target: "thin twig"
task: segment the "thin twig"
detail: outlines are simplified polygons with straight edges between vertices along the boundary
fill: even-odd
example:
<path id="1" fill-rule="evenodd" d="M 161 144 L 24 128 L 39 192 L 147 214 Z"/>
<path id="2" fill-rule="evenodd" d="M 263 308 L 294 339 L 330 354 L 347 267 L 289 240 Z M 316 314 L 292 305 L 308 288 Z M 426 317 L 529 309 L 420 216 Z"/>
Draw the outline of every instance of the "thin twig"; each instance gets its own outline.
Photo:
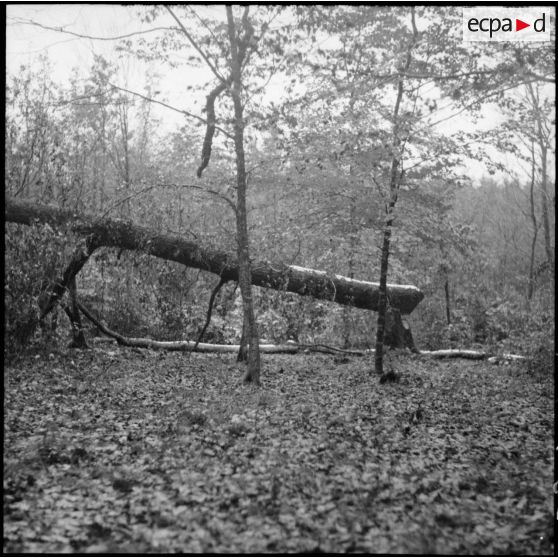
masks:
<path id="1" fill-rule="evenodd" d="M 189 112 L 172 106 L 166 103 L 146 96 L 140 93 L 132 91 L 122 87 L 116 85 L 109 82 L 108 84 L 115 89 L 120 90 L 148 101 L 165 107 L 169 109 L 195 119 L 207 125 L 207 120 L 199 116 Z M 217 126 L 214 127 L 229 138 L 233 140 L 234 136 L 225 130 Z"/>
<path id="2" fill-rule="evenodd" d="M 235 203 L 231 199 L 225 195 L 217 191 L 200 186 L 191 184 L 177 184 L 173 186 L 185 188 L 189 188 L 199 190 L 203 192 L 211 194 L 215 196 L 224 200 L 233 210 L 236 215 L 237 209 Z"/>
<path id="3" fill-rule="evenodd" d="M 228 280 L 221 277 L 218 283 L 212 292 L 209 300 L 207 313 L 206 317 L 206 321 L 199 335 L 197 340 L 191 350 L 191 352 L 195 352 L 205 333 L 210 323 L 211 319 L 214 302 L 217 295 L 222 287 Z"/>
<path id="4" fill-rule="evenodd" d="M 178 24 L 183 32 L 186 36 L 191 44 L 200 55 L 214 74 L 221 82 L 226 83 L 225 79 L 218 71 L 208 57 L 194 40 L 182 23 L 174 13 L 169 6 L 164 6 Z"/>
<path id="5" fill-rule="evenodd" d="M 124 203 L 134 197 L 142 194 L 146 192 L 151 190 L 156 187 L 156 185 L 152 185 L 140 190 L 132 193 L 118 200 L 107 209 L 99 218 L 101 220 L 105 218 L 111 211 Z"/>
<path id="6" fill-rule="evenodd" d="M 9 20 L 13 20 L 14 24 L 30 25 L 42 28 L 48 30 L 62 33 L 85 39 L 105 41 L 109 41 L 125 39 L 133 36 L 145 34 L 157 31 L 180 31 L 176 28 L 172 27 L 158 27 L 143 31 L 138 31 L 118 36 L 110 37 L 93 36 L 74 32 L 67 30 L 62 27 L 48 26 L 34 21 L 21 18 L 6 18 Z"/>

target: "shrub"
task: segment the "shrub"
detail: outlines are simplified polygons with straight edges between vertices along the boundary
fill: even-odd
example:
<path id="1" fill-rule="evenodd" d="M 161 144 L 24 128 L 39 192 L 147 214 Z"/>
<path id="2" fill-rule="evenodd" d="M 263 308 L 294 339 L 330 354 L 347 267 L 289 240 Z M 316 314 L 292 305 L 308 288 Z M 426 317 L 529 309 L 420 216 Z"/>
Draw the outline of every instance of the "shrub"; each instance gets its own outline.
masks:
<path id="1" fill-rule="evenodd" d="M 528 356 L 528 371 L 534 375 L 552 376 L 554 371 L 554 352 L 552 346 L 545 342 L 533 344 L 534 345 Z"/>
<path id="2" fill-rule="evenodd" d="M 8 224 L 6 228 L 5 241 L 5 281 L 4 302 L 5 328 L 4 332 L 5 358 L 9 360 L 21 353 L 28 343 L 40 344 L 51 343 L 56 340 L 56 314 L 47 319 L 47 328 L 37 329 L 39 314 L 39 298 L 46 286 L 60 276 L 71 255 L 71 251 L 77 244 L 74 236 L 64 231 L 55 232 L 49 225 L 26 226 L 13 224 Z"/>
<path id="3" fill-rule="evenodd" d="M 531 311 L 524 330 L 525 341 L 524 339 L 525 354 L 528 358 L 530 372 L 534 374 L 553 377 L 555 352 L 554 343 L 555 327 L 552 312 L 552 306 L 541 307 L 538 303 Z"/>

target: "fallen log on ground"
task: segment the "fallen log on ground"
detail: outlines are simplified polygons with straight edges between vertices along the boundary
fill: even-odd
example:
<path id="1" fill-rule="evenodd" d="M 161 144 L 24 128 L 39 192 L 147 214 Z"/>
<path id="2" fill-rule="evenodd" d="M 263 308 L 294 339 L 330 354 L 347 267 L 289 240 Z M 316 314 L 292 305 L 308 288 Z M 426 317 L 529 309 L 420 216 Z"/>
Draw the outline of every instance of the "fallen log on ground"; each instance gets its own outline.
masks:
<path id="1" fill-rule="evenodd" d="M 124 336 L 108 328 L 101 320 L 97 318 L 81 303 L 77 302 L 78 308 L 101 332 L 113 339 L 121 346 L 159 350 L 211 353 L 238 353 L 240 345 L 211 344 L 188 341 L 159 341 L 148 338 L 132 338 Z M 260 352 L 271 354 L 295 354 L 301 352 L 317 352 L 329 354 L 345 354 L 351 356 L 364 356 L 365 351 L 357 351 L 341 349 L 320 344 L 316 345 L 304 345 L 293 343 L 287 343 L 282 345 L 266 344 L 259 344 Z"/>
<path id="2" fill-rule="evenodd" d="M 420 354 L 440 359 L 459 358 L 474 360 L 487 360 L 492 363 L 497 363 L 501 360 L 508 361 L 521 361 L 526 360 L 526 356 L 504 353 L 500 355 L 495 355 L 491 353 L 487 353 L 482 351 L 457 349 L 446 349 L 444 350 L 424 351 L 420 351 Z"/>
<path id="3" fill-rule="evenodd" d="M 50 206 L 7 198 L 6 203 L 5 217 L 8 222 L 30 225 L 37 221 L 55 226 L 68 225 L 74 233 L 86 236 L 88 240 L 88 250 L 64 278 L 63 291 L 81 268 L 86 258 L 96 249 L 103 246 L 144 252 L 160 258 L 217 274 L 225 281 L 238 281 L 238 263 L 235 256 L 228 253 L 205 247 L 176 235 L 162 234 L 146 227 L 139 226 L 129 221 L 96 217 L 89 214 L 78 213 Z M 252 264 L 252 285 L 274 289 L 370 310 L 377 310 L 379 283 L 362 281 L 299 266 L 255 261 Z M 425 296 L 416 286 L 388 284 L 387 293 L 391 306 L 398 309 L 403 314 L 410 314 Z"/>
<path id="4" fill-rule="evenodd" d="M 97 318 L 81 303 L 77 302 L 79 310 L 103 333 L 120 345 L 130 347 L 177 351 L 211 353 L 238 353 L 239 345 L 201 343 L 192 341 L 158 341 L 148 338 L 128 338 L 108 328 L 101 320 Z M 374 354 L 374 349 L 358 350 L 342 349 L 323 344 L 315 344 L 311 345 L 292 343 L 280 344 L 282 345 L 268 344 L 260 344 L 260 349 L 263 353 L 272 354 L 294 354 L 308 352 L 315 352 L 327 354 L 353 356 L 361 357 Z M 525 356 L 506 354 L 496 356 L 485 352 L 470 350 L 449 349 L 445 350 L 413 352 L 415 354 L 427 356 L 434 358 L 460 358 L 478 360 L 486 360 L 496 364 L 502 360 L 525 360 Z M 106 338 L 98 338 L 96 342 L 107 342 Z"/>

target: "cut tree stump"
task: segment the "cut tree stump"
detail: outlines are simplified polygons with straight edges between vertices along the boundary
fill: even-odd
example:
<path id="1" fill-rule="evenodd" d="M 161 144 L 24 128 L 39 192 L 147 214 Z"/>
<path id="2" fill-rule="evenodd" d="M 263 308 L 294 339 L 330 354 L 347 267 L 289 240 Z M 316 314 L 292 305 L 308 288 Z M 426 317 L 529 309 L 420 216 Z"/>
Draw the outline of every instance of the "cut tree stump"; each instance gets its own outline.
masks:
<path id="1" fill-rule="evenodd" d="M 414 353 L 419 353 L 419 352 L 415 345 L 409 324 L 406 320 L 402 318 L 401 313 L 397 308 L 391 306 L 386 310 L 386 315 L 384 339 L 384 345 L 385 345 L 391 348 L 408 348 Z"/>

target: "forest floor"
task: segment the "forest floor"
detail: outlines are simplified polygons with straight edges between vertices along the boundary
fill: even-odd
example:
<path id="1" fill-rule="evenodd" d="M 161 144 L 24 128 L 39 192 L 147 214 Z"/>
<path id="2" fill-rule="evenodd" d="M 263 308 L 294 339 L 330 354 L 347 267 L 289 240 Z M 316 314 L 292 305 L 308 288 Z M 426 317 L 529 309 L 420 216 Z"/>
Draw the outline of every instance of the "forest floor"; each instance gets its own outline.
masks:
<path id="1" fill-rule="evenodd" d="M 438 361 L 409 355 L 396 357 L 392 365 L 403 375 L 399 383 L 381 385 L 377 376 L 368 374 L 373 362 L 362 358 L 340 359 L 316 354 L 263 356 L 262 389 L 241 384 L 243 370 L 230 355 L 190 355 L 102 346 L 92 350 L 33 355 L 5 368 L 4 508 L 4 552 L 49 553 L 283 553 L 287 552 L 441 554 L 552 554 L 553 379 L 537 378 L 522 368 L 462 360 Z"/>

